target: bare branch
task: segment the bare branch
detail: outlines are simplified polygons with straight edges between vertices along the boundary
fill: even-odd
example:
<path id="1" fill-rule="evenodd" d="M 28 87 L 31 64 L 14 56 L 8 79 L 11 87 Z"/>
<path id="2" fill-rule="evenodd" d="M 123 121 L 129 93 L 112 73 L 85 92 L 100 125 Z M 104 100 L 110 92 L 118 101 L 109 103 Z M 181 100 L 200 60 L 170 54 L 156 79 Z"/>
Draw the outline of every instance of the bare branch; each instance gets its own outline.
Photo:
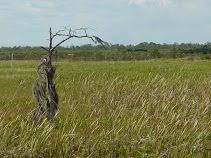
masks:
<path id="1" fill-rule="evenodd" d="M 47 51 L 48 53 L 49 51 L 49 49 L 41 46 L 41 48 Z"/>
<path id="2" fill-rule="evenodd" d="M 71 28 L 65 27 L 64 28 L 64 29 L 57 31 L 54 35 L 53 33 L 51 39 L 52 39 L 58 36 L 63 36 L 66 37 L 64 36 L 68 37 L 73 35 L 74 33 L 74 32 Z"/>
<path id="3" fill-rule="evenodd" d="M 62 34 L 56 34 L 56 36 L 68 36 L 70 35 Z"/>
<path id="4" fill-rule="evenodd" d="M 100 44 L 107 50 L 109 50 L 105 47 L 109 45 L 109 44 L 98 37 L 96 36 L 89 36 L 87 32 L 87 30 L 92 29 L 90 28 L 84 28 L 84 27 L 77 29 L 73 30 L 69 27 L 63 27 L 65 28 L 58 31 L 54 34 L 51 33 L 51 28 L 50 31 L 50 45 L 51 45 L 49 49 L 47 49 L 43 47 L 42 48 L 48 51 L 52 52 L 60 45 L 71 38 L 88 38 L 92 40 L 95 44 L 99 43 Z M 52 42 L 53 38 L 57 37 L 58 36 L 63 37 L 67 37 L 61 41 L 54 46 L 52 46 Z M 77 35 L 78 30 L 79 31 L 82 31 L 82 35 Z"/>
<path id="5" fill-rule="evenodd" d="M 96 43 L 98 43 L 102 45 L 104 49 L 109 50 L 105 47 L 107 46 L 111 45 L 110 44 L 104 41 L 98 37 L 97 36 L 93 36 L 92 40 Z M 94 39 L 93 40 L 93 38 L 94 38 Z"/>
<path id="6" fill-rule="evenodd" d="M 57 31 L 55 34 L 52 34 L 52 39 L 57 36 L 62 36 L 66 34 L 62 34 L 60 33 L 65 31 L 65 29 Z"/>
<path id="7" fill-rule="evenodd" d="M 72 30 L 70 27 L 69 32 L 69 36 L 71 34 Z"/>
<path id="8" fill-rule="evenodd" d="M 51 28 L 50 26 L 49 33 L 50 34 L 49 41 L 50 41 L 49 44 L 49 51 L 52 47 L 52 35 Z"/>
<path id="9" fill-rule="evenodd" d="M 52 66 L 51 59 L 52 54 L 59 45 L 60 45 L 71 38 L 87 38 L 91 39 L 94 43 L 98 43 L 100 44 L 106 49 L 108 49 L 104 46 L 109 44 L 98 37 L 96 36 L 89 36 L 87 30 L 90 28 L 82 28 L 74 30 L 70 29 L 72 28 L 64 27 L 65 28 L 58 31 L 54 34 L 52 32 L 50 27 L 49 32 L 49 46 L 48 48 L 42 47 L 40 47 L 48 52 L 48 54 L 42 58 L 42 62 L 38 68 L 37 67 L 37 72 L 40 78 L 36 80 L 33 87 L 33 93 L 35 97 L 39 107 L 40 108 L 42 113 L 45 112 L 42 107 L 43 101 L 44 100 L 46 101 L 47 113 L 47 115 L 48 119 L 52 119 L 55 117 L 55 113 L 58 107 L 58 103 L 59 99 L 55 88 L 55 83 L 54 85 L 53 80 L 56 68 Z M 65 38 L 62 40 L 54 46 L 53 45 L 53 39 L 58 36 Z M 81 34 L 77 34 L 77 31 L 81 31 Z"/>
<path id="10" fill-rule="evenodd" d="M 71 38 L 73 37 L 71 36 L 68 37 L 60 42 L 52 48 L 49 50 L 52 52 L 61 44 Z"/>

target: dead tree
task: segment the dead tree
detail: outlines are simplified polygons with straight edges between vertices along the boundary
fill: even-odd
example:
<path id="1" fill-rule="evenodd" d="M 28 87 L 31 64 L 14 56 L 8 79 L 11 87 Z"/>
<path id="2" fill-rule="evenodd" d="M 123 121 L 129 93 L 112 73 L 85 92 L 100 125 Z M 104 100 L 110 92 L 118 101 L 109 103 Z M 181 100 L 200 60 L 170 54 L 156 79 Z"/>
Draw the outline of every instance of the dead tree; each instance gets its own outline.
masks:
<path id="1" fill-rule="evenodd" d="M 43 115 L 44 114 L 46 114 L 48 119 L 53 119 L 55 115 L 55 113 L 58 108 L 58 102 L 59 98 L 57 93 L 56 90 L 55 85 L 53 82 L 53 80 L 56 68 L 52 65 L 52 55 L 53 53 L 59 45 L 72 38 L 87 38 L 91 39 L 94 43 L 98 43 L 100 44 L 106 49 L 105 45 L 108 45 L 108 43 L 95 36 L 89 36 L 87 33 L 88 28 L 82 28 L 74 30 L 70 28 L 65 27 L 63 30 L 60 30 L 54 34 L 52 32 L 51 27 L 49 30 L 49 47 L 40 47 L 43 49 L 48 52 L 47 53 L 47 54 L 41 58 L 42 63 L 38 66 L 37 71 L 39 77 L 34 83 L 32 88 L 32 92 L 35 99 L 38 104 L 39 113 Z M 57 37 L 62 37 L 64 38 L 60 42 L 53 46 L 53 40 Z M 83 35 L 77 35 L 77 32 L 82 32 Z"/>

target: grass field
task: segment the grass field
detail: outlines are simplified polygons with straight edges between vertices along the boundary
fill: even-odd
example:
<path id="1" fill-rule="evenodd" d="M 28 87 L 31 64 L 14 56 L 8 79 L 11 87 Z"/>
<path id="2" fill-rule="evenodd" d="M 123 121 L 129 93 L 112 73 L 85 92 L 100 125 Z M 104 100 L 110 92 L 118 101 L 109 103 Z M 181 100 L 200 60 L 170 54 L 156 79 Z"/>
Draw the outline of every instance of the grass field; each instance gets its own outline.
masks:
<path id="1" fill-rule="evenodd" d="M 211 63 L 209 60 L 189 61 L 185 59 L 169 60 L 165 60 L 156 60 L 121 62 L 78 62 L 60 61 L 52 63 L 57 66 L 55 79 L 56 87 L 60 98 L 59 103 L 59 109 L 56 118 L 53 122 L 48 122 L 47 120 L 33 121 L 32 115 L 32 111 L 36 106 L 31 94 L 32 85 L 37 77 L 36 71 L 39 61 L 14 61 L 12 68 L 9 61 L 0 61 L 0 157 L 166 157 L 211 157 Z"/>

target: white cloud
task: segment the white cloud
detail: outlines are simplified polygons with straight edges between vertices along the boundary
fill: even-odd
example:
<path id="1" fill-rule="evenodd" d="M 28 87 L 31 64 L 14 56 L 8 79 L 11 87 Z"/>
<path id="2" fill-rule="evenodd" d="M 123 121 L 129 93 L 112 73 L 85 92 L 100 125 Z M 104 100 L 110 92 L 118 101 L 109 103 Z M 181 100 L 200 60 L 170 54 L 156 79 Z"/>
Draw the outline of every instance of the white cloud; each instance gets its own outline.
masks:
<path id="1" fill-rule="evenodd" d="M 134 4 L 145 7 L 159 6 L 160 7 L 168 7 L 172 2 L 172 0 L 130 0 L 129 4 Z"/>
<path id="2" fill-rule="evenodd" d="M 211 12 L 210 8 L 211 4 L 211 0 L 100 0 L 93 0 L 89 1 L 83 0 L 63 0 L 65 1 L 54 0 L 0 0 L 0 21 L 1 19 L 0 32 L 1 36 L 0 41 L 4 41 L 4 44 L 0 43 L 0 45 L 9 45 L 13 42 L 14 45 L 43 45 L 47 44 L 46 38 L 48 37 L 48 28 L 51 26 L 53 30 L 57 30 L 61 28 L 60 26 L 70 26 L 73 28 L 90 27 L 98 31 L 93 34 L 98 35 L 108 42 L 115 43 L 134 44 L 142 41 L 167 42 L 188 42 L 194 39 L 199 41 L 201 40 L 205 41 L 209 40 L 211 35 L 210 28 L 211 24 L 209 20 L 211 17 Z M 79 40 L 79 42 L 73 40 L 74 44 L 84 43 Z"/>
<path id="3" fill-rule="evenodd" d="M 129 0 L 129 5 L 133 5 L 132 4 L 147 8 L 156 7 L 163 7 L 167 8 L 169 7 L 180 8 L 184 8 L 190 10 L 199 10 L 211 4 L 211 2 L 208 1 L 210 0 Z"/>

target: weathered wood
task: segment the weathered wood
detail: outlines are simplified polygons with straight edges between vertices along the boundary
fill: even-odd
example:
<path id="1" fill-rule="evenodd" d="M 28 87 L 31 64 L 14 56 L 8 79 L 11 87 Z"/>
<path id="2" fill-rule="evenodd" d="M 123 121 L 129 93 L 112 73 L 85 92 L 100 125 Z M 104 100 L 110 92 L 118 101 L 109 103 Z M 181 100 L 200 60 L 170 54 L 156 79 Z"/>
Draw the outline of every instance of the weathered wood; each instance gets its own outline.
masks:
<path id="1" fill-rule="evenodd" d="M 70 28 L 65 28 L 62 30 L 60 30 L 54 34 L 52 34 L 52 31 L 50 27 L 49 32 L 49 48 L 41 47 L 43 49 L 48 52 L 48 54 L 44 56 L 43 55 L 42 62 L 39 66 L 38 65 L 37 72 L 39 76 L 39 80 L 38 78 L 33 85 L 33 95 L 37 103 L 41 113 L 46 113 L 48 119 L 53 119 L 55 116 L 56 111 L 58 108 L 58 103 L 59 99 L 53 80 L 56 69 L 56 68 L 52 66 L 52 60 L 51 62 L 53 52 L 54 52 L 57 47 L 66 41 L 72 38 L 87 38 L 91 39 L 94 43 L 100 43 L 105 48 L 104 44 L 108 44 L 96 36 L 90 36 L 86 33 L 87 28 L 83 28 L 75 30 L 73 30 Z M 58 36 L 66 37 L 54 46 L 53 45 L 53 39 Z M 80 31 L 78 30 L 83 31 L 85 35 L 80 36 L 76 35 L 76 31 Z M 46 104 L 46 108 L 43 107 L 43 104 Z"/>

